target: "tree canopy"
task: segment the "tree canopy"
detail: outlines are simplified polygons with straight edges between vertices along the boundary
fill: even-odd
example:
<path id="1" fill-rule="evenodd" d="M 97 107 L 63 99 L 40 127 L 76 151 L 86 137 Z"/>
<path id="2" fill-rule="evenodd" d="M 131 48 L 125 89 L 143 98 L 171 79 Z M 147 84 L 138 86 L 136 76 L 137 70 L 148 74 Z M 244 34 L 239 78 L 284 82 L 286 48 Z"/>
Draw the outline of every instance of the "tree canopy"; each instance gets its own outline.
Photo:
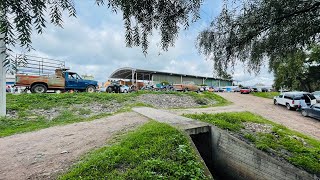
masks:
<path id="1" fill-rule="evenodd" d="M 275 79 L 274 85 L 276 89 L 280 89 L 281 87 L 285 87 L 294 90 L 301 90 L 311 92 L 320 88 L 320 45 L 313 45 L 305 51 L 301 50 L 297 50 L 297 51 L 289 54 L 284 58 L 279 61 L 276 66 L 277 67 L 274 71 Z"/>
<path id="2" fill-rule="evenodd" d="M 210 59 L 214 61 L 215 69 L 218 73 L 224 71 L 229 67 L 234 67 L 236 62 L 242 62 L 246 65 L 248 72 L 259 72 L 261 66 L 265 60 L 269 60 L 270 70 L 272 71 L 277 68 L 276 64 L 289 54 L 291 54 L 298 49 L 303 49 L 310 45 L 319 41 L 320 23 L 320 0 L 229 0 L 225 0 L 224 6 L 219 16 L 213 20 L 210 26 L 199 34 L 197 40 L 197 46 L 200 52 L 207 56 Z"/>
<path id="3" fill-rule="evenodd" d="M 123 17 L 124 25 L 126 32 L 125 36 L 127 46 L 141 46 L 144 53 L 147 54 L 148 44 L 148 37 L 153 34 L 153 30 L 159 30 L 161 37 L 160 45 L 162 50 L 167 50 L 169 46 L 173 46 L 176 39 L 181 28 L 188 28 L 190 22 L 197 20 L 199 17 L 199 11 L 202 0 L 130 0 L 95 0 L 95 3 L 100 6 L 105 5 L 114 12 L 122 13 Z M 46 27 L 48 19 L 45 18 L 48 12 L 50 23 L 62 27 L 63 23 L 63 12 L 67 12 L 71 16 L 76 16 L 75 4 L 73 0 L 0 0 L 1 17 L 0 22 L 0 32 L 5 34 L 5 43 L 9 46 L 14 46 L 17 44 L 28 49 L 32 49 L 31 42 L 31 35 L 34 29 L 41 34 Z"/>

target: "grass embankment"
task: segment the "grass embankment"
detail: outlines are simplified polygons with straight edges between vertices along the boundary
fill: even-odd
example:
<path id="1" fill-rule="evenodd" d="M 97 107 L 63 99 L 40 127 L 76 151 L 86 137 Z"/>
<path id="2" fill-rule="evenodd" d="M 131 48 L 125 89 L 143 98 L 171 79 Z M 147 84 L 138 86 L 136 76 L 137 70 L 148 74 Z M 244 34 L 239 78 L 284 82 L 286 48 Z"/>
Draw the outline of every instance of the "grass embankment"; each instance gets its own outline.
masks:
<path id="1" fill-rule="evenodd" d="M 179 131 L 165 124 L 152 121 L 141 127 L 137 130 L 126 135 L 120 138 L 120 142 L 114 143 L 113 145 L 104 147 L 94 151 L 86 156 L 77 164 L 73 166 L 69 172 L 59 178 L 62 179 L 208 179 L 204 173 L 204 166 L 197 161 L 196 155 L 185 136 Z"/>
<path id="2" fill-rule="evenodd" d="M 116 112 L 121 112 L 130 111 L 132 107 L 139 106 L 151 106 L 147 104 L 135 101 L 136 97 L 146 93 L 163 94 L 174 94 L 179 96 L 183 96 L 187 95 L 192 96 L 195 100 L 204 101 L 208 98 L 212 100 L 215 100 L 217 105 L 223 105 L 229 103 L 219 96 L 211 93 L 203 93 L 199 94 L 191 92 L 187 93 L 175 92 L 152 92 L 141 91 L 127 94 L 103 93 L 75 93 L 71 94 L 67 93 L 59 94 L 21 94 L 17 95 L 7 94 L 7 109 L 10 116 L 5 118 L 0 118 L 0 137 L 8 136 L 17 133 L 28 132 L 53 126 L 92 120 L 110 115 Z"/>
<path id="3" fill-rule="evenodd" d="M 255 95 L 253 96 L 261 97 L 265 98 L 272 99 L 275 97 L 273 96 L 277 96 L 281 93 L 277 92 L 256 92 L 251 94 Z"/>
<path id="4" fill-rule="evenodd" d="M 211 92 L 204 92 L 199 94 L 194 92 L 188 92 L 187 94 L 191 96 L 195 99 L 197 103 L 203 105 L 200 107 L 204 108 L 208 107 L 225 106 L 231 104 L 231 102 L 216 94 Z M 215 103 L 211 105 L 206 105 L 208 104 L 208 100 L 216 101 L 215 102 Z"/>
<path id="5" fill-rule="evenodd" d="M 105 108 L 110 107 L 110 101 L 114 104 L 124 103 L 132 98 L 135 94 L 101 94 L 95 93 L 91 94 L 83 93 L 78 93 L 70 94 L 67 93 L 63 94 L 31 94 L 7 95 L 7 110 L 12 113 L 14 111 L 13 116 L 5 118 L 0 118 L 0 137 L 7 136 L 17 133 L 26 132 L 45 128 L 57 125 L 61 125 L 76 122 L 92 120 L 110 115 L 112 113 L 101 111 Z M 120 107 L 114 107 L 120 110 L 125 110 L 131 105 L 127 104 Z M 99 105 L 97 112 L 93 112 L 93 107 Z"/>
<path id="6" fill-rule="evenodd" d="M 247 112 L 239 112 L 235 113 L 206 114 L 193 114 L 185 115 L 188 117 L 210 123 L 220 128 L 225 129 L 231 131 L 240 136 L 244 138 L 254 145 L 256 148 L 283 158 L 290 162 L 290 163 L 302 168 L 311 173 L 317 174 L 319 177 L 320 173 L 320 142 L 314 139 L 297 132 L 291 130 L 281 125 L 272 122 L 265 119 L 260 116 Z M 270 131 L 265 132 L 253 131 L 245 127 L 245 123 L 251 123 L 263 125 L 266 125 L 270 127 Z"/>

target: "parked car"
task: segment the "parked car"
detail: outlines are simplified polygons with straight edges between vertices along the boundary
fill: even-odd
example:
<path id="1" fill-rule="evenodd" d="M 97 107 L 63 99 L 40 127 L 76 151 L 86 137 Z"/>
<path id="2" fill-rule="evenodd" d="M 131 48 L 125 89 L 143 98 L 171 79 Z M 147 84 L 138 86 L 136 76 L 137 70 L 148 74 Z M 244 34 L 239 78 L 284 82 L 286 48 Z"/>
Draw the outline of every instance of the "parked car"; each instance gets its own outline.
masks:
<path id="1" fill-rule="evenodd" d="M 237 87 L 233 89 L 233 92 L 240 92 L 241 89 L 238 87 Z"/>
<path id="2" fill-rule="evenodd" d="M 202 92 L 207 91 L 209 90 L 209 86 L 200 86 L 199 90 Z"/>
<path id="3" fill-rule="evenodd" d="M 6 85 L 6 91 L 7 93 L 11 93 L 13 88 L 9 85 Z"/>
<path id="4" fill-rule="evenodd" d="M 240 90 L 240 93 L 243 94 L 249 94 L 251 92 L 250 88 L 246 87 L 242 87 Z"/>
<path id="5" fill-rule="evenodd" d="M 183 92 L 191 91 L 200 92 L 200 88 L 198 86 L 191 82 L 185 82 L 182 84 L 173 84 L 173 89 L 177 91 L 185 91 Z"/>
<path id="6" fill-rule="evenodd" d="M 312 93 L 316 98 L 318 103 L 320 103 L 320 91 L 316 91 Z"/>
<path id="7" fill-rule="evenodd" d="M 284 92 L 279 95 L 274 97 L 274 104 L 277 105 L 284 105 L 289 110 L 293 109 L 297 109 L 303 105 L 304 103 L 305 105 L 303 106 L 310 106 L 316 104 L 316 99 L 313 95 L 313 94 L 306 92 Z"/>
<path id="8" fill-rule="evenodd" d="M 258 92 L 258 88 L 253 88 L 252 87 L 251 92 Z"/>
<path id="9" fill-rule="evenodd" d="M 309 106 L 311 107 L 303 107 L 301 112 L 303 116 L 308 117 L 306 116 L 312 117 L 316 119 L 320 120 L 320 104 L 315 104 L 313 105 Z"/>
<path id="10" fill-rule="evenodd" d="M 266 88 L 261 88 L 261 92 L 267 92 L 270 91 Z"/>
<path id="11" fill-rule="evenodd" d="M 104 92 L 113 93 L 111 92 L 120 93 L 126 93 L 130 92 L 130 87 L 126 86 L 127 85 L 114 84 L 110 84 L 109 86 L 102 88 L 100 88 L 100 92 Z"/>

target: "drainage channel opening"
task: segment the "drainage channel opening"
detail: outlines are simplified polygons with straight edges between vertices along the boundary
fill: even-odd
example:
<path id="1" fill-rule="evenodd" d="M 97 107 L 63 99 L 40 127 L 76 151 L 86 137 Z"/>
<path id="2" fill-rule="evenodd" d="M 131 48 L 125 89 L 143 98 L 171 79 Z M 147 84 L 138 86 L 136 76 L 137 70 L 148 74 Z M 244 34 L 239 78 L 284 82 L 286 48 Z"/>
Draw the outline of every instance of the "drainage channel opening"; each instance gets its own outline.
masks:
<path id="1" fill-rule="evenodd" d="M 201 156 L 211 173 L 215 173 L 213 171 L 213 160 L 212 153 L 211 140 L 210 133 L 208 132 L 204 132 L 206 133 L 202 133 L 190 135 L 191 138 Z"/>
<path id="2" fill-rule="evenodd" d="M 218 167 L 213 156 L 213 148 L 211 132 L 203 132 L 205 133 L 191 134 L 190 136 L 197 149 L 205 163 L 212 175 L 215 180 L 230 179 L 239 179 L 234 177 L 233 177 L 222 169 Z"/>

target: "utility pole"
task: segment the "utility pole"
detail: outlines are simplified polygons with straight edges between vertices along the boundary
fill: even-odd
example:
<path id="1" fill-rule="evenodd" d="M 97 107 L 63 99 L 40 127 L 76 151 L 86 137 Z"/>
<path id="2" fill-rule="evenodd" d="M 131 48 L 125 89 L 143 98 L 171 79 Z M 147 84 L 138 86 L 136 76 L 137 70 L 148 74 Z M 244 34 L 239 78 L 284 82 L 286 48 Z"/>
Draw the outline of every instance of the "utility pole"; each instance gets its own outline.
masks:
<path id="1" fill-rule="evenodd" d="M 0 33 L 0 117 L 6 115 L 6 68 L 4 67 L 5 63 L 5 57 L 6 57 L 5 53 L 5 49 L 4 34 L 2 33 Z"/>

